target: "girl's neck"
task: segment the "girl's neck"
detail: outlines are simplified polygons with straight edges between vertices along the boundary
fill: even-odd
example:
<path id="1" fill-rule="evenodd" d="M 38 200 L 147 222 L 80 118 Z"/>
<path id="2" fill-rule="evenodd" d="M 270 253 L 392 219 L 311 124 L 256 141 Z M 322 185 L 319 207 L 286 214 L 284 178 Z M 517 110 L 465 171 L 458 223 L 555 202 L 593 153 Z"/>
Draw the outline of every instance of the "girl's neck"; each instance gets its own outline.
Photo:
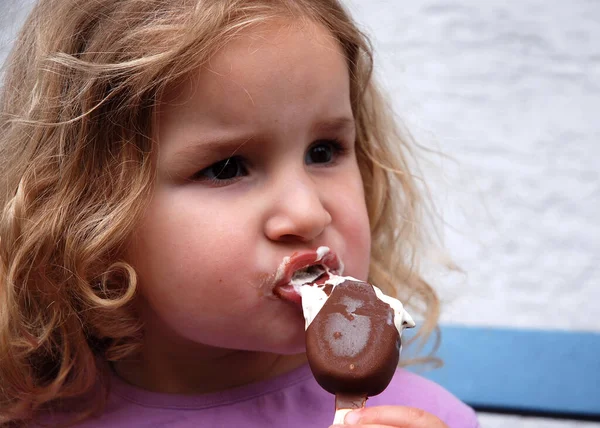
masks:
<path id="1" fill-rule="evenodd" d="M 208 356 L 205 352 L 203 358 L 199 359 L 191 354 L 178 354 L 171 352 L 167 349 L 161 349 L 150 354 L 146 353 L 136 358 L 114 363 L 113 368 L 117 375 L 131 384 L 150 391 L 165 393 L 182 394 L 197 394 L 217 392 L 268 379 L 288 372 L 300 366 L 306 362 L 306 354 L 282 355 L 269 353 L 233 350 L 219 349 L 213 349 Z"/>

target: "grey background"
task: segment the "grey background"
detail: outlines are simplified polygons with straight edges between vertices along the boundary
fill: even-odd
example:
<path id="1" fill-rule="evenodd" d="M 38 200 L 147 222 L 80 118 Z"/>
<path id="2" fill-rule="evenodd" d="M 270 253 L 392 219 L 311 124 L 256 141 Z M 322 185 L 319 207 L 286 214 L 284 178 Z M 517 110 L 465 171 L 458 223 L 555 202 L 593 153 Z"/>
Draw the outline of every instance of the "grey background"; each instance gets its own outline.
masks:
<path id="1" fill-rule="evenodd" d="M 596 307 L 600 299 L 600 175 L 600 0 L 487 0 L 345 0 L 359 22 L 372 37 L 377 51 L 378 72 L 398 112 L 420 143 L 447 156 L 427 156 L 423 169 L 445 224 L 443 235 L 450 254 L 465 273 L 450 275 L 432 270 L 427 274 L 438 283 L 444 304 L 443 321 L 461 324 L 600 331 Z M 600 427 L 600 423 L 564 421 L 481 414 L 482 427 L 549 428 Z M 0 0 L 0 61 L 3 57 L 31 2 L 24 0 Z"/>
<path id="2" fill-rule="evenodd" d="M 600 201 L 600 2 L 592 0 L 559 1 L 537 0 L 514 1 L 494 0 L 353 1 L 348 3 L 376 41 L 383 78 L 400 115 L 407 121 L 421 143 L 447 154 L 451 159 L 432 158 L 426 171 L 433 184 L 434 195 L 446 221 L 445 238 L 452 257 L 467 273 L 459 278 L 437 278 L 445 284 L 440 291 L 447 301 L 443 317 L 446 321 L 472 324 L 600 331 L 600 324 L 594 303 L 600 301 L 600 229 L 598 216 Z"/>

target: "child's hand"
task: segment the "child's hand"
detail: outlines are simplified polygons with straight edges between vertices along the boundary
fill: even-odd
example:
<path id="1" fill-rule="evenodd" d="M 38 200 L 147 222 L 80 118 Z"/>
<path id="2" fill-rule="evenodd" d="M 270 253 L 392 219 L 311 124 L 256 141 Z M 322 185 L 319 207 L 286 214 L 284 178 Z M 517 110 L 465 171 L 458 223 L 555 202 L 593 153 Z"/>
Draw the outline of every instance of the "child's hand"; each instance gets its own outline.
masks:
<path id="1" fill-rule="evenodd" d="M 362 409 L 351 412 L 345 417 L 345 425 L 334 425 L 329 428 L 337 428 L 346 427 L 349 425 L 367 428 L 448 428 L 447 425 L 435 416 L 423 410 L 414 407 L 398 406 L 376 406 Z"/>

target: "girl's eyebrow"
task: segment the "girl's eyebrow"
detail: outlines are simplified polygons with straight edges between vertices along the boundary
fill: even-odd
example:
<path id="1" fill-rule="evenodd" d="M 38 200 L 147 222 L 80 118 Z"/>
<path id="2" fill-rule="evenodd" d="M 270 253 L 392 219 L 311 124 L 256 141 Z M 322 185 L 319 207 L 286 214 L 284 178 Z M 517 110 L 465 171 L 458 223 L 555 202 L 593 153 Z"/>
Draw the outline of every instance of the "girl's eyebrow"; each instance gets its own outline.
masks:
<path id="1" fill-rule="evenodd" d="M 179 149 L 174 153 L 168 156 L 167 163 L 169 167 L 184 167 L 188 165 L 196 166 L 200 163 L 205 162 L 212 162 L 221 158 L 234 156 L 239 150 L 239 149 L 256 137 L 253 135 L 239 135 L 234 137 L 226 136 L 204 139 L 193 141 Z M 353 116 L 341 116 L 332 119 L 322 120 L 316 123 L 313 127 L 313 133 L 317 134 L 320 133 L 333 134 L 354 132 L 356 124 Z"/>
<path id="2" fill-rule="evenodd" d="M 316 123 L 316 124 L 313 128 L 315 132 L 343 132 L 354 131 L 356 126 L 355 119 L 351 116 L 342 116 L 336 118 L 325 120 Z"/>
<path id="3" fill-rule="evenodd" d="M 205 162 L 213 162 L 223 157 L 229 157 L 234 156 L 239 149 L 253 139 L 253 136 L 242 136 L 244 135 L 231 138 L 225 137 L 195 141 L 191 142 L 168 157 L 167 163 L 170 167 L 191 165 L 196 166 L 200 163 Z"/>

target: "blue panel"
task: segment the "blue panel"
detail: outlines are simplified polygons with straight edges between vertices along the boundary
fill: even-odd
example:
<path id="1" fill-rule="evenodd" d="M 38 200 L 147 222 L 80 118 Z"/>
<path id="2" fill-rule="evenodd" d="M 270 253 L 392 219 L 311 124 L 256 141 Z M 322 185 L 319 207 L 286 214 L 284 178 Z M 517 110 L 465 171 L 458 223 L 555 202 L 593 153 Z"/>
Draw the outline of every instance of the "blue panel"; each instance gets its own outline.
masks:
<path id="1" fill-rule="evenodd" d="M 438 356 L 444 360 L 444 367 L 430 372 L 420 373 L 445 387 L 471 406 L 478 408 L 521 411 L 528 413 L 574 415 L 600 416 L 600 334 L 579 332 L 442 326 L 442 341 Z"/>

